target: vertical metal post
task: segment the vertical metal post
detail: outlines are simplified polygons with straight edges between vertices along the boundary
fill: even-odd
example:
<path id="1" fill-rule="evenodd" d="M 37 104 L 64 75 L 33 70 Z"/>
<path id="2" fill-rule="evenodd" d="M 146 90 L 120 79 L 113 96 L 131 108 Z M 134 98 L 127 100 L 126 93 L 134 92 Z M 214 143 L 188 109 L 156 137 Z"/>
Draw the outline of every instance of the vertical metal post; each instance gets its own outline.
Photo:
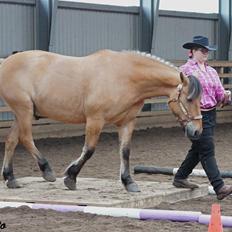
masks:
<path id="1" fill-rule="evenodd" d="M 50 34 L 50 29 L 51 13 L 50 15 L 51 0 L 36 0 L 36 4 L 35 23 L 35 48 L 38 49 L 48 51 L 49 40 Z"/>
<path id="2" fill-rule="evenodd" d="M 50 32 L 49 47 L 49 51 L 53 51 L 52 52 L 56 50 L 55 45 L 55 39 L 56 23 L 57 18 L 56 15 L 57 17 L 58 4 L 58 0 L 52 0 L 51 7 L 51 21 Z"/>
<path id="3" fill-rule="evenodd" d="M 232 33 L 231 26 L 231 15 L 232 5 L 231 0 L 219 0 L 219 27 L 218 46 L 218 55 L 217 59 L 226 60 L 228 60 L 228 58 L 232 59 L 232 48 L 231 31 Z"/>
<path id="4" fill-rule="evenodd" d="M 158 17 L 159 0 L 140 0 L 140 47 L 139 45 L 140 51 L 151 52 L 153 41 L 155 40 Z"/>

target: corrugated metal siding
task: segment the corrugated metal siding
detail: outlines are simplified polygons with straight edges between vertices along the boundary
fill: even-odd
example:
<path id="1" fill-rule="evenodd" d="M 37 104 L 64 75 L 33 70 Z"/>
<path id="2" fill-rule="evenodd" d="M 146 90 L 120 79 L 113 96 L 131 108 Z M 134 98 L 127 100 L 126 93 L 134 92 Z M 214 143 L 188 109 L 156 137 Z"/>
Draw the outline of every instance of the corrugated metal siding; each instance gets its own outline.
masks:
<path id="1" fill-rule="evenodd" d="M 68 55 L 80 56 L 88 54 L 100 49 L 108 48 L 115 50 L 120 50 L 124 49 L 137 50 L 139 45 L 139 12 L 119 12 L 112 5 L 108 10 L 104 10 L 105 6 L 100 5 L 96 7 L 92 4 L 74 3 L 67 2 L 60 7 L 59 5 L 56 17 L 54 36 L 50 50 L 56 52 Z M 160 11 L 157 29 L 157 36 L 153 48 L 152 53 L 163 58 L 173 60 L 186 59 L 186 50 L 182 48 L 182 44 L 187 41 L 191 41 L 194 35 L 204 35 L 209 37 L 212 44 L 217 44 L 218 18 L 218 14 L 208 14 L 192 13 L 165 11 Z M 211 53 L 210 59 L 215 58 L 215 53 Z"/>
<path id="2" fill-rule="evenodd" d="M 215 14 L 208 14 L 190 13 L 186 13 L 166 11 L 160 11 L 159 16 L 157 30 L 157 35 L 153 53 L 154 54 L 163 58 L 173 60 L 182 60 L 186 59 L 187 55 L 187 50 L 183 49 L 182 46 L 186 41 L 192 41 L 193 35 L 204 35 L 210 38 L 210 44 L 217 44 L 217 32 L 218 16 Z M 211 57 L 209 58 L 214 58 L 215 53 L 211 53 Z"/>
<path id="3" fill-rule="evenodd" d="M 18 51 L 34 49 L 34 39 L 35 41 L 34 32 L 34 24 L 35 0 L 24 0 L 22 1 L 18 0 L 0 1 L 0 57 L 5 57 L 9 55 L 14 51 Z M 14 115 L 10 112 L 4 112 L 0 114 L 0 120 L 10 120 L 14 119 Z M 0 98 L 0 106 L 4 106 L 5 104 Z"/>
<path id="4" fill-rule="evenodd" d="M 18 0 L 17 4 L 0 2 L 0 35 L 1 33 L 0 40 L 0 57 L 4 57 L 10 55 L 14 51 L 27 50 L 34 49 L 34 8 L 35 0 L 30 1 L 25 2 L 21 4 Z"/>
<path id="5" fill-rule="evenodd" d="M 49 50 L 52 51 L 68 55 L 80 56 L 88 54 L 98 50 L 107 48 L 117 50 L 127 49 L 132 50 L 138 49 L 138 41 L 139 15 L 132 12 L 126 12 L 106 11 L 92 8 L 91 10 L 74 8 L 76 9 L 59 7 L 56 17 L 55 29 L 53 45 Z M 116 8 L 111 5 L 111 9 Z"/>
<path id="6" fill-rule="evenodd" d="M 1 112 L 0 115 L 0 121 L 9 120 L 13 120 L 14 118 L 14 117 L 13 113 L 9 112 Z M 0 107 L 3 106 L 5 106 L 5 104 L 3 100 L 1 98 L 0 101 Z"/>

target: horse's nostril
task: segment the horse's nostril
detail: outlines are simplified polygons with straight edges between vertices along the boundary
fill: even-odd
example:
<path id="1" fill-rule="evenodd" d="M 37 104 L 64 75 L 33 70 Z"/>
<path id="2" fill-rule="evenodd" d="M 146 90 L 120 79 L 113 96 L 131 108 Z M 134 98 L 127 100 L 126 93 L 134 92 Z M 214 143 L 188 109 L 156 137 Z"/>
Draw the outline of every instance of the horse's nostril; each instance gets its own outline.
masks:
<path id="1" fill-rule="evenodd" d="M 199 131 L 195 131 L 194 136 L 195 137 L 199 137 L 200 134 Z"/>

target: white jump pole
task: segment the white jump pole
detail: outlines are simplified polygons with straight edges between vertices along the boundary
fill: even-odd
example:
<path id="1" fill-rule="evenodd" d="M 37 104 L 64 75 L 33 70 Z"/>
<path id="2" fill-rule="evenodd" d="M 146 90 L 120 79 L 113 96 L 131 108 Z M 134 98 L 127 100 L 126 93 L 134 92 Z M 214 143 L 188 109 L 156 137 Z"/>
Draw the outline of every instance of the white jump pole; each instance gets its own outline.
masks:
<path id="1" fill-rule="evenodd" d="M 192 176 L 207 177 L 207 176 L 204 170 L 202 169 L 194 169 L 190 175 Z M 178 169 L 179 168 L 173 168 L 173 175 L 175 175 L 177 173 Z"/>
<path id="2" fill-rule="evenodd" d="M 42 204 L 19 202 L 10 202 L 2 201 L 0 204 L 0 208 L 11 207 L 17 208 L 21 206 L 27 206 L 32 209 L 50 209 L 61 212 L 78 212 L 89 213 L 99 215 L 109 216 L 116 217 L 125 217 L 138 219 L 143 220 L 167 220 L 183 222 L 197 222 L 203 224 L 209 224 L 210 215 L 205 215 L 200 212 L 186 211 L 167 210 L 149 209 L 124 208 L 102 207 L 82 206 L 74 205 Z M 224 227 L 232 227 L 232 217 L 226 216 L 222 216 L 222 223 Z"/>

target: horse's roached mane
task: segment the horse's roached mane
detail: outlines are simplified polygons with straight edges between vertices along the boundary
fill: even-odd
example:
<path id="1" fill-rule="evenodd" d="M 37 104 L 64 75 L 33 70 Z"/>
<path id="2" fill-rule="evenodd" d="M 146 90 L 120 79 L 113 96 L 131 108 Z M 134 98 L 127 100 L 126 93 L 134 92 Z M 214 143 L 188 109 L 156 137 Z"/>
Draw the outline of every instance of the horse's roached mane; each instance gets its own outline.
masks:
<path id="1" fill-rule="evenodd" d="M 188 94 L 189 94 L 187 98 L 188 100 L 192 100 L 198 98 L 202 92 L 202 88 L 200 83 L 199 81 L 195 76 L 191 75 L 189 76 L 188 77 L 190 82 L 189 85 L 189 90 Z"/>
<path id="2" fill-rule="evenodd" d="M 189 76 L 188 77 L 190 82 L 189 85 L 188 100 L 192 100 L 198 98 L 202 92 L 202 88 L 200 83 L 198 79 L 195 76 L 191 75 Z M 129 52 L 133 53 L 146 57 L 150 58 L 154 60 L 162 63 L 180 72 L 179 68 L 170 62 L 163 59 L 157 56 L 153 55 L 149 53 L 137 51 L 126 51 L 124 52 Z"/>
<path id="3" fill-rule="evenodd" d="M 180 71 L 179 68 L 170 62 L 163 59 L 157 56 L 153 55 L 149 53 L 137 51 L 129 51 L 131 50 L 127 51 L 125 49 L 125 52 L 129 52 L 133 53 L 146 57 L 150 58 L 154 60 L 162 63 L 170 67 L 176 69 L 174 70 Z"/>

